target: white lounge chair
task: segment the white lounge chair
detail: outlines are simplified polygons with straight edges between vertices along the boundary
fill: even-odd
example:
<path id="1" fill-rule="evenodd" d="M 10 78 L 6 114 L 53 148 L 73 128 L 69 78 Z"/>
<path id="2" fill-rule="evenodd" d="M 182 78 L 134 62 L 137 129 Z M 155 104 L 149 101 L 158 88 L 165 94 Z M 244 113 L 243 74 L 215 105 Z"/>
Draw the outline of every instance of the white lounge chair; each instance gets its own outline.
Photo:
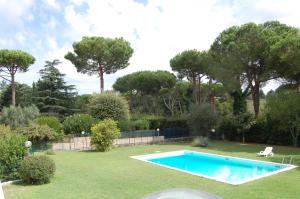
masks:
<path id="1" fill-rule="evenodd" d="M 266 147 L 264 151 L 260 151 L 260 152 L 256 154 L 259 156 L 266 156 L 264 157 L 273 156 L 274 155 L 272 151 L 273 149 L 273 147 Z"/>

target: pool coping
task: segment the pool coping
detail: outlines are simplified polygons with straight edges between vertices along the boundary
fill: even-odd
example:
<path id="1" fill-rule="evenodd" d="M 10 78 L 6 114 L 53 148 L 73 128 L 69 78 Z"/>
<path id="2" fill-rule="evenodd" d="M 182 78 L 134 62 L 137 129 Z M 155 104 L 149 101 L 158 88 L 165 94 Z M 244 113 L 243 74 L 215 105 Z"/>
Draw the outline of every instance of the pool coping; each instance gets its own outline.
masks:
<path id="1" fill-rule="evenodd" d="M 179 151 L 174 151 L 158 153 L 148 154 L 144 155 L 130 156 L 128 157 L 138 160 L 156 165 L 174 170 L 186 173 L 197 176 L 206 178 L 220 182 L 233 185 L 239 185 L 256 180 L 270 176 L 271 176 L 275 174 L 290 170 L 298 167 L 299 166 L 288 164 L 284 164 L 266 161 L 243 158 L 225 155 L 221 155 L 212 153 L 193 151 L 191 150 L 177 150 Z M 276 165 L 283 165 L 288 167 L 284 168 L 255 177 L 235 183 L 230 182 L 220 179 L 205 175 L 187 171 L 185 170 L 157 163 L 146 160 L 146 158 L 152 158 L 169 157 L 183 154 L 185 152 L 190 152 L 202 154 L 213 155 L 220 157 L 230 158 L 242 160 L 264 163 Z"/>

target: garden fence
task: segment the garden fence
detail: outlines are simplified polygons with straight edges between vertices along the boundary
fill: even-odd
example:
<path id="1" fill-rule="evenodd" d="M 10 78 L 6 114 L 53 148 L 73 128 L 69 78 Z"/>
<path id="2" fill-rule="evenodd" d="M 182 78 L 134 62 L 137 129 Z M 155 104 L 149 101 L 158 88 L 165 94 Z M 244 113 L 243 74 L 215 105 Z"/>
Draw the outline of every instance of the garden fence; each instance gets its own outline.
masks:
<path id="1" fill-rule="evenodd" d="M 166 128 L 159 131 L 153 130 L 140 130 L 128 132 L 122 132 L 119 138 L 114 140 L 113 143 L 114 146 L 139 145 L 148 144 L 153 144 L 167 142 L 172 142 L 190 140 L 190 137 L 188 129 L 182 128 Z M 49 144 L 50 143 L 45 143 L 37 145 L 33 145 L 31 151 L 34 152 L 42 150 L 50 149 L 55 150 L 91 150 L 90 137 L 86 136 L 74 135 L 76 136 L 70 136 L 62 142 Z"/>

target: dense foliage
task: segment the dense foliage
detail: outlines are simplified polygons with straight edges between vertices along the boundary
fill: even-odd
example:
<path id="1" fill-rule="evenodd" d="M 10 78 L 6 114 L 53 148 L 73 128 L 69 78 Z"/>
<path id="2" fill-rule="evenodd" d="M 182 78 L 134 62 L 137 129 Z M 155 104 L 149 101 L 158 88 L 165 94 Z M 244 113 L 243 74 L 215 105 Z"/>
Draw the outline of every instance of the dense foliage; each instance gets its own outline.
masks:
<path id="1" fill-rule="evenodd" d="M 1 122 L 13 128 L 27 126 L 29 123 L 40 115 L 39 109 L 36 106 L 32 105 L 33 106 L 23 107 L 25 108 L 20 107 L 16 107 L 12 106 L 8 107 L 4 107 L 2 110 L 0 118 Z"/>
<path id="2" fill-rule="evenodd" d="M 285 130 L 285 131 L 290 133 L 292 137 L 294 146 L 297 146 L 300 135 L 300 95 L 297 94 L 292 92 L 282 92 L 274 95 L 269 98 L 267 102 L 267 106 L 268 116 L 270 120 L 276 121 L 277 127 L 278 125 L 279 130 Z"/>
<path id="3" fill-rule="evenodd" d="M 62 117 L 66 115 L 70 115 L 73 111 L 74 96 L 77 94 L 73 85 L 68 85 L 64 80 L 65 74 L 60 73 L 56 67 L 60 64 L 59 60 L 55 60 L 51 61 L 46 61 L 45 67 L 39 71 L 41 77 L 35 85 L 34 83 L 33 90 L 34 102 L 39 108 L 41 112 L 51 116 Z"/>
<path id="4" fill-rule="evenodd" d="M 16 82 L 15 84 L 16 90 L 16 106 L 22 106 L 20 107 L 30 106 L 32 103 L 33 105 L 32 94 L 32 88 L 29 86 L 25 84 L 21 84 Z M 11 92 L 12 88 L 11 84 L 7 85 L 1 90 L 0 98 L 0 101 L 1 107 L 9 107 L 11 103 L 11 97 L 12 99 Z"/>
<path id="5" fill-rule="evenodd" d="M 40 125 L 46 125 L 53 129 L 57 134 L 61 134 L 62 132 L 62 125 L 57 117 L 51 116 L 41 116 L 37 118 L 33 121 L 36 123 Z"/>
<path id="6" fill-rule="evenodd" d="M 10 126 L 6 125 L 0 124 L 0 139 L 3 138 L 11 133 L 11 129 Z"/>
<path id="7" fill-rule="evenodd" d="M 113 119 L 117 121 L 127 119 L 129 118 L 129 109 L 127 101 L 122 97 L 114 93 L 110 92 L 104 92 L 106 93 L 98 94 L 94 94 L 90 100 L 90 101 L 88 105 L 89 109 L 89 113 L 95 118 L 101 120 L 109 118 Z"/>
<path id="8" fill-rule="evenodd" d="M 190 113 L 188 117 L 188 123 L 191 129 L 193 134 L 196 135 L 208 136 L 208 135 L 215 126 L 217 122 L 217 114 L 214 112 L 213 112 L 211 107 L 210 104 L 204 104 L 200 105 L 192 105 L 190 109 Z"/>
<path id="9" fill-rule="evenodd" d="M 39 156 L 30 156 L 25 158 L 22 162 L 18 171 L 20 177 L 23 181 L 24 182 L 28 184 L 44 184 L 49 182 L 51 177 L 53 177 L 56 169 L 54 161 L 47 156 L 37 155 Z"/>
<path id="10" fill-rule="evenodd" d="M 24 145 L 26 139 L 23 135 L 15 134 L 10 133 L 3 138 L 0 139 L 0 179 L 5 180 L 12 180 L 17 178 L 17 170 L 19 167 L 23 158 L 24 158 L 27 153 L 27 151 Z"/>
<path id="11" fill-rule="evenodd" d="M 113 142 L 113 140 L 119 137 L 120 135 L 120 130 L 117 125 L 117 122 L 111 119 L 106 119 L 96 124 L 92 127 L 91 143 L 94 147 L 95 145 L 96 150 L 103 151 L 107 151 L 111 149 Z"/>
<path id="12" fill-rule="evenodd" d="M 37 143 L 51 141 L 55 140 L 60 138 L 60 134 L 55 131 L 55 130 L 51 128 L 47 125 L 40 125 L 32 123 L 28 125 L 29 126 L 16 129 L 16 132 L 20 134 L 22 134 L 28 138 L 28 140 L 32 141 L 33 143 Z"/>
<path id="13" fill-rule="evenodd" d="M 75 115 L 68 116 L 63 122 L 63 129 L 66 135 L 67 134 L 81 134 L 82 130 L 83 131 L 86 133 L 91 133 L 91 128 L 95 121 L 90 115 L 86 114 L 73 114 Z"/>

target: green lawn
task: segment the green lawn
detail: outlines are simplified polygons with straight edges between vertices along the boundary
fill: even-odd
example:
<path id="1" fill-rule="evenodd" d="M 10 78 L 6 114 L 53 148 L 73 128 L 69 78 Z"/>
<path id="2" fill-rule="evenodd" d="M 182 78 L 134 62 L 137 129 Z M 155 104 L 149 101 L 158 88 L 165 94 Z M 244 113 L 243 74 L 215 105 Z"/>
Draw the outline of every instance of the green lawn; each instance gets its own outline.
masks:
<path id="1" fill-rule="evenodd" d="M 260 158 L 255 155 L 257 152 L 264 149 L 264 145 L 258 145 L 254 144 L 244 145 L 238 143 L 214 141 L 210 143 L 209 148 L 199 148 L 191 147 L 185 144 L 155 145 L 117 148 L 105 153 L 91 152 L 57 152 L 56 155 L 50 156 L 56 161 L 57 171 L 50 184 L 35 186 L 11 185 L 3 187 L 7 199 L 51 199 L 55 198 L 60 199 L 75 199 L 79 198 L 90 199 L 94 198 L 97 199 L 132 199 L 139 198 L 150 193 L 171 188 L 192 188 L 219 195 L 227 199 L 233 199 L 237 198 L 250 199 L 258 198 L 265 199 L 272 199 L 276 198 L 287 199 L 299 198 L 300 194 L 300 169 L 298 168 L 238 186 L 235 186 L 199 177 L 165 168 L 129 158 L 128 156 L 153 153 L 158 150 L 163 152 L 177 150 L 185 149 L 201 151 L 263 160 L 270 160 L 280 162 L 284 155 L 293 155 L 296 160 L 296 164 L 300 165 L 300 148 L 274 146 L 275 157 L 271 158 Z"/>

